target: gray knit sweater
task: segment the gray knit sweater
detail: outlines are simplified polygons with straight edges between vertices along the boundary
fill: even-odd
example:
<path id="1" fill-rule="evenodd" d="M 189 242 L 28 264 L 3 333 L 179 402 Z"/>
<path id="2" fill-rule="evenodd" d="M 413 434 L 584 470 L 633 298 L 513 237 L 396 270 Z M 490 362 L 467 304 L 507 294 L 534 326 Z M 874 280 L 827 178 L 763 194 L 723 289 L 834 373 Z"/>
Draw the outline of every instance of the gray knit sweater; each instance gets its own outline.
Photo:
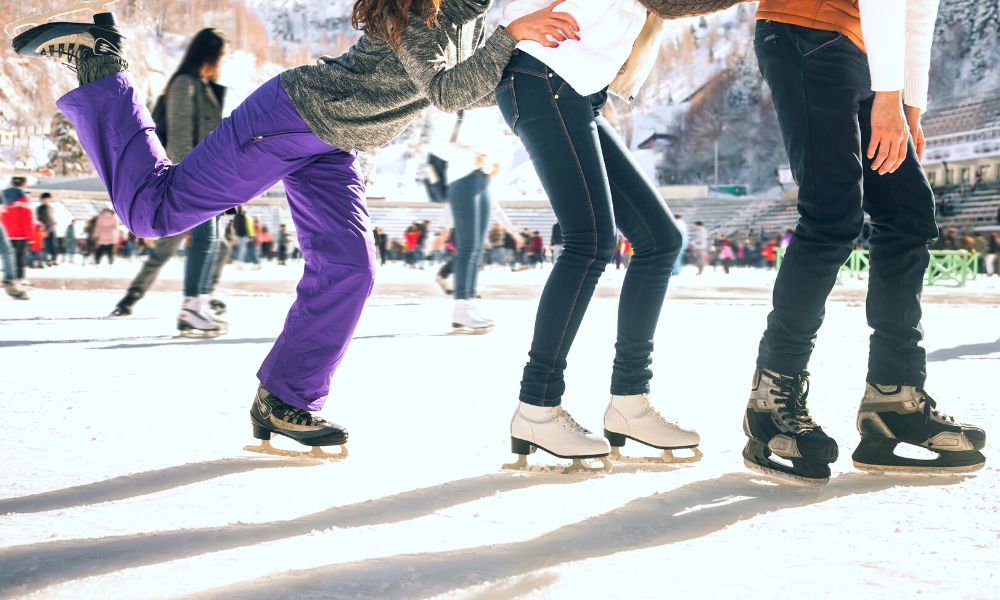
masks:
<path id="1" fill-rule="evenodd" d="M 500 28 L 487 38 L 484 31 L 485 14 L 493 0 L 443 0 L 437 26 L 430 27 L 417 15 L 412 15 L 400 49 L 396 51 L 387 43 L 364 34 L 353 47 L 340 57 L 324 57 L 316 64 L 291 69 L 281 74 L 281 83 L 309 128 L 324 142 L 342 149 L 373 150 L 393 140 L 422 110 L 432 105 L 449 112 L 495 103 L 494 93 L 517 42 L 505 29 Z"/>

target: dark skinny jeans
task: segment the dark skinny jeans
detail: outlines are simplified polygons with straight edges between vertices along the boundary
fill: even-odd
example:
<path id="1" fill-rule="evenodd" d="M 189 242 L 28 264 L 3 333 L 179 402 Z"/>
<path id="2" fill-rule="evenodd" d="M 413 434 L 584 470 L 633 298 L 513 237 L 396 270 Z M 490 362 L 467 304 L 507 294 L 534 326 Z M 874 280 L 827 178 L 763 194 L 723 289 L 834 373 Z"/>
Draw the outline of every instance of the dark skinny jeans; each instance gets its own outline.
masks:
<path id="1" fill-rule="evenodd" d="M 921 345 L 921 297 L 924 274 L 929 261 L 928 244 L 937 236 L 933 195 L 911 141 L 905 162 L 895 173 L 879 176 L 865 155 L 870 139 L 873 95 L 866 55 L 842 34 L 769 21 L 758 21 L 754 46 L 762 74 L 771 89 L 778 120 L 793 174 L 799 186 L 798 207 L 800 218 L 773 287 L 773 309 L 759 347 L 758 366 L 793 375 L 806 369 L 825 310 L 826 299 L 863 226 L 863 211 L 871 216 L 870 264 L 867 317 L 872 330 L 867 381 L 877 384 L 923 386 L 926 376 L 926 355 Z"/>
<path id="2" fill-rule="evenodd" d="M 524 144 L 551 203 L 563 233 L 564 246 L 547 281 L 540 300 L 529 357 L 521 384 L 520 401 L 541 406 L 560 405 L 565 388 L 564 375 L 568 354 L 600 276 L 613 257 L 618 229 L 634 244 L 635 254 L 625 277 L 620 295 L 616 349 L 611 378 L 611 394 L 625 395 L 649 392 L 653 340 L 672 267 L 681 247 L 681 235 L 664 200 L 609 123 L 599 114 L 608 97 L 606 91 L 583 97 L 550 68 L 531 56 L 516 50 L 497 89 L 498 105 L 507 123 Z"/>
<path id="3" fill-rule="evenodd" d="M 477 294 L 478 274 L 485 236 L 490 221 L 491 209 L 491 200 L 488 193 L 489 177 L 479 169 L 450 183 L 448 189 L 448 201 L 452 210 L 457 251 L 454 260 L 453 268 L 455 276 L 454 296 L 456 300 L 474 299 Z"/>

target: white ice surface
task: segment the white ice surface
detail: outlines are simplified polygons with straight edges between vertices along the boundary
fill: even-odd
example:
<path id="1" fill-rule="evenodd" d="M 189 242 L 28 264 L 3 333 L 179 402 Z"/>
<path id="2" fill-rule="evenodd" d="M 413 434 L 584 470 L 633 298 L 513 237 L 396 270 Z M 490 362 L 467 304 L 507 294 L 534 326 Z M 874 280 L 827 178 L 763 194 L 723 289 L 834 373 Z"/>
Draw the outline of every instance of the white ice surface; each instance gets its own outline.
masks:
<path id="1" fill-rule="evenodd" d="M 498 470 L 509 459 L 508 426 L 532 329 L 536 290 L 545 273 L 484 272 L 483 290 L 506 290 L 510 298 L 484 302 L 499 324 L 493 334 L 469 337 L 448 335 L 451 303 L 426 283 L 426 293 L 412 293 L 433 274 L 391 266 L 380 274 L 380 293 L 371 301 L 322 415 L 350 427 L 349 460 L 317 465 L 247 455 L 240 448 L 251 439 L 246 414 L 256 385 L 254 375 L 293 298 L 287 293 L 230 292 L 230 335 L 206 342 L 173 338 L 179 293 L 153 292 L 128 320 L 105 319 L 119 292 L 42 289 L 47 277 L 65 277 L 70 288 L 96 274 L 122 281 L 136 266 L 117 264 L 113 270 L 64 266 L 38 274 L 30 303 L 0 298 L 0 597 L 31 594 L 44 598 L 160 598 L 192 595 L 239 598 L 630 598 L 909 597 L 1000 598 L 1000 478 L 990 445 L 987 467 L 971 477 L 884 477 L 855 472 L 849 459 L 858 439 L 853 418 L 863 388 L 868 333 L 862 304 L 849 296 L 857 281 L 846 284 L 847 301 L 831 302 L 812 365 L 812 413 L 842 446 L 831 484 L 814 491 L 764 484 L 741 467 L 741 417 L 758 341 L 768 309 L 766 273 L 678 277 L 656 333 L 654 396 L 663 413 L 701 431 L 706 459 L 697 465 L 650 471 L 622 468 L 602 477 L 514 474 Z M 946 411 L 996 434 L 1000 343 L 997 284 L 976 282 L 967 292 L 929 290 L 924 319 L 930 360 L 929 389 Z M 622 276 L 611 272 L 593 304 L 570 356 L 565 407 L 586 426 L 598 431 L 606 400 L 617 305 L 611 295 Z M 229 271 L 227 281 L 246 291 L 257 281 L 293 285 L 296 266 L 259 272 Z M 161 289 L 177 284 L 180 263 L 166 271 Z M 555 461 L 537 453 L 530 462 Z"/>

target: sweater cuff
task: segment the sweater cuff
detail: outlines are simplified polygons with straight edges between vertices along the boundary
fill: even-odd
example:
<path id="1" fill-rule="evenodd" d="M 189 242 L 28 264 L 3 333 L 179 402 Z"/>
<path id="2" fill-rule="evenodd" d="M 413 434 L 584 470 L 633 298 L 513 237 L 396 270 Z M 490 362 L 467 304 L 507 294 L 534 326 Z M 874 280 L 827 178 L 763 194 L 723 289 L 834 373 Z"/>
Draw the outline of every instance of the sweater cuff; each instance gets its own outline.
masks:
<path id="1" fill-rule="evenodd" d="M 896 91 L 900 91 L 904 89 L 904 77 L 902 71 L 902 65 L 897 65 L 889 63 L 876 64 L 870 60 L 869 64 L 871 80 L 871 90 L 877 92 Z"/>
<path id="2" fill-rule="evenodd" d="M 499 26 L 490 37 L 487 43 L 493 45 L 499 49 L 506 51 L 508 55 L 511 55 L 517 46 L 518 42 L 509 32 L 504 26 Z"/>
<path id="3" fill-rule="evenodd" d="M 929 78 L 926 76 L 908 76 L 905 79 L 903 95 L 903 101 L 905 105 L 919 108 L 921 112 L 926 111 L 928 103 L 928 96 Z"/>

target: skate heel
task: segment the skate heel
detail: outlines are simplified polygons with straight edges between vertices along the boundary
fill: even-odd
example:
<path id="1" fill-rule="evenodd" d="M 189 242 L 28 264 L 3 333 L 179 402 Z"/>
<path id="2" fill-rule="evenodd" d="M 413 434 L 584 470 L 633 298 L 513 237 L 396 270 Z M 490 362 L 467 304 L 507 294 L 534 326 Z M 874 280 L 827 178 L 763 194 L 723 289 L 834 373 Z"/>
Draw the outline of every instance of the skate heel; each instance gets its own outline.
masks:
<path id="1" fill-rule="evenodd" d="M 611 447 L 615 448 L 619 448 L 624 446 L 626 442 L 626 436 L 622 434 L 618 433 L 612 432 L 604 428 L 604 436 L 608 441 Z"/>
<path id="2" fill-rule="evenodd" d="M 511 447 L 512 453 L 523 456 L 526 456 L 536 451 L 537 447 L 529 442 L 518 438 L 511 437 Z"/>
<path id="3" fill-rule="evenodd" d="M 253 425 L 253 438 L 260 440 L 267 441 L 271 439 L 272 433 L 271 431 L 255 423 Z"/>

